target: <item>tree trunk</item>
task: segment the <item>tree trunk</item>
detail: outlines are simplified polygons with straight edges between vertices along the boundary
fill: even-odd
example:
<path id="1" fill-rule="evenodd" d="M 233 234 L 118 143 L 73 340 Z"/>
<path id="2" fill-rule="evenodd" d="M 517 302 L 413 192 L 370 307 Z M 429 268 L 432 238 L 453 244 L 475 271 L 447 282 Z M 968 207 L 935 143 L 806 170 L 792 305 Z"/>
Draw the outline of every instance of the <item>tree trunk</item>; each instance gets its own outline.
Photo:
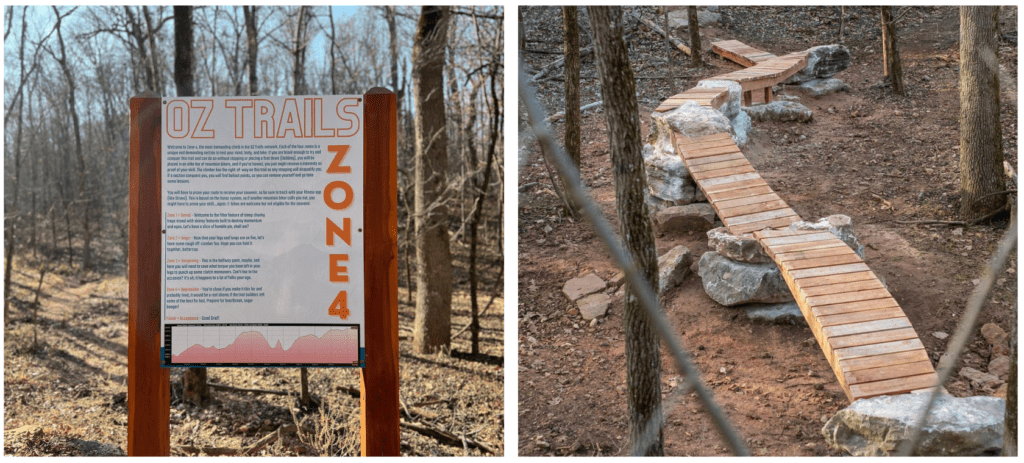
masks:
<path id="1" fill-rule="evenodd" d="M 997 193 L 1005 190 L 1005 177 L 1003 171 L 1003 151 L 1000 118 L 1000 86 L 998 72 L 998 40 L 995 34 L 998 7 L 974 7 L 962 6 L 960 10 L 961 35 L 960 42 L 960 156 L 961 196 L 960 215 L 962 220 L 969 220 L 984 216 L 1006 205 L 1006 196 Z"/>
<path id="2" fill-rule="evenodd" d="M 161 73 L 156 55 L 157 51 L 156 41 L 156 37 L 157 30 L 154 29 L 150 15 L 149 10 L 147 6 L 143 6 L 143 18 L 145 22 L 147 30 L 147 36 L 149 44 L 149 65 L 151 69 L 151 75 L 152 81 L 149 87 L 158 93 L 163 94 Z"/>
<path id="3" fill-rule="evenodd" d="M 256 23 L 256 17 L 259 6 L 243 6 L 243 13 L 246 27 L 247 45 L 247 65 L 249 73 L 248 91 L 250 96 L 254 96 L 258 94 L 258 80 L 257 67 L 258 45 Z"/>
<path id="4" fill-rule="evenodd" d="M 415 34 L 412 58 L 412 76 L 416 118 L 415 123 L 416 152 L 415 157 L 415 202 L 417 271 L 416 276 L 416 305 L 414 325 L 414 350 L 420 353 L 428 353 L 450 346 L 452 271 L 449 243 L 447 196 L 446 188 L 448 167 L 443 74 L 449 11 L 448 7 L 423 6 Z"/>
<path id="5" fill-rule="evenodd" d="M 194 97 L 193 73 L 194 65 L 194 47 L 193 36 L 192 7 L 186 6 L 174 6 L 175 56 L 175 69 L 174 76 L 176 89 L 180 97 Z M 207 378 L 207 370 L 203 368 L 187 368 L 183 374 L 183 394 L 186 400 L 198 406 L 206 406 L 210 401 L 210 391 Z"/>
<path id="6" fill-rule="evenodd" d="M 669 96 L 678 94 L 675 82 L 673 59 L 675 48 L 671 40 L 668 16 L 668 5 L 662 6 L 663 22 L 663 28 L 665 32 L 666 52 L 665 78 Z"/>
<path id="7" fill-rule="evenodd" d="M 897 43 L 897 36 L 895 24 L 893 20 L 891 6 L 881 6 L 880 10 L 882 30 L 883 52 L 883 57 L 885 68 L 885 75 L 890 80 L 894 93 L 902 96 L 906 95 L 902 79 L 902 70 Z"/>
<path id="8" fill-rule="evenodd" d="M 843 44 L 844 37 L 845 17 L 845 5 L 840 6 L 840 17 L 838 37 L 838 43 Z"/>
<path id="9" fill-rule="evenodd" d="M 524 12 L 525 6 L 521 5 L 517 7 L 518 19 L 518 40 L 519 50 L 521 51 L 525 50 L 526 46 L 526 35 L 524 21 Z"/>
<path id="10" fill-rule="evenodd" d="M 653 231 L 645 199 L 646 181 L 641 149 L 640 126 L 634 76 L 629 61 L 620 23 L 613 19 L 612 7 L 587 7 L 594 35 L 595 48 L 607 123 L 616 195 L 617 212 L 621 236 L 637 268 L 653 288 L 658 287 L 657 258 Z M 626 284 L 624 317 L 626 334 L 627 384 L 629 428 L 629 446 L 631 455 L 662 455 L 664 442 L 661 416 L 660 357 L 658 338 L 650 320 L 634 293 L 634 288 Z"/>
<path id="11" fill-rule="evenodd" d="M 688 27 L 690 35 L 690 39 L 691 51 L 690 55 L 691 59 L 691 67 L 695 68 L 703 66 L 703 62 L 701 50 L 702 50 L 696 6 L 688 6 Z M 668 31 L 666 27 L 666 36 L 668 35 Z"/>
<path id="12" fill-rule="evenodd" d="M 1013 310 L 1011 334 L 1009 338 L 1010 356 L 1010 363 L 1009 374 L 1007 384 L 1005 418 L 1005 425 L 1003 437 L 1003 456 L 1017 456 L 1017 350 L 1018 343 L 1017 340 L 1017 313 L 1016 308 Z"/>
<path id="13" fill-rule="evenodd" d="M 293 47 L 292 51 L 293 57 L 293 95 L 303 95 L 307 93 L 306 89 L 304 76 L 306 39 L 305 36 L 306 17 L 308 13 L 306 6 L 299 6 L 298 11 L 293 39 Z"/>
<path id="14" fill-rule="evenodd" d="M 10 288 L 12 267 L 15 257 L 15 244 L 17 237 L 18 205 L 18 199 L 20 187 L 20 166 L 24 117 L 23 109 L 25 96 L 23 94 L 18 100 L 18 110 L 17 114 L 18 124 L 15 138 L 14 161 L 14 171 L 11 204 L 5 212 L 5 222 L 6 228 L 5 247 L 4 292 L 4 323 L 7 324 L 11 295 Z M 25 70 L 25 63 L 24 56 L 27 27 L 27 5 L 23 8 L 22 21 L 22 27 L 18 53 L 19 57 L 20 86 L 24 86 L 24 81 L 28 76 Z M 8 12 L 12 17 L 14 12 L 13 6 Z M 14 18 L 9 18 L 10 22 Z"/>
<path id="15" fill-rule="evenodd" d="M 565 137 L 564 144 L 566 152 L 578 171 L 580 166 L 581 125 L 580 94 L 579 88 L 580 80 L 580 61 L 578 11 L 577 6 L 563 6 L 563 13 L 564 53 L 565 67 Z M 569 195 L 565 195 L 569 215 L 575 215 L 579 207 Z M 563 185 L 562 191 L 568 191 L 569 178 L 562 176 L 561 180 Z"/>

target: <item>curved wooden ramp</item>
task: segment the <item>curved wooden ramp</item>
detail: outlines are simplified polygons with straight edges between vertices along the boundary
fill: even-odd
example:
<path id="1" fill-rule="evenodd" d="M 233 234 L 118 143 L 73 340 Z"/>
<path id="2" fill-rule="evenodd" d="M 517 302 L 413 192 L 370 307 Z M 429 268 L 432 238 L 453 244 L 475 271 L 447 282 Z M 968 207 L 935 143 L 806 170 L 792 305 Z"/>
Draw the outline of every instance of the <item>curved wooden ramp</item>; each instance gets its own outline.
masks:
<path id="1" fill-rule="evenodd" d="M 694 87 L 682 93 L 673 96 L 663 101 L 655 111 L 660 112 L 668 111 L 676 108 L 684 104 L 689 101 L 695 101 L 702 106 L 710 107 L 716 110 L 729 99 L 728 88 L 721 87 L 711 88 Z"/>
<path id="2" fill-rule="evenodd" d="M 852 401 L 863 398 L 904 393 L 934 386 L 938 379 L 921 341 L 899 305 L 861 258 L 846 244 L 827 231 L 777 230 L 801 219 L 768 185 L 755 170 L 726 132 L 697 138 L 673 135 L 675 147 L 698 186 L 704 193 L 730 233 L 737 235 L 751 232 L 777 264 L 848 398 Z"/>
<path id="3" fill-rule="evenodd" d="M 712 51 L 727 59 L 746 67 L 754 66 L 760 62 L 778 57 L 771 53 L 751 47 L 737 40 L 727 40 L 712 43 Z"/>
<path id="4" fill-rule="evenodd" d="M 750 106 L 752 99 L 752 92 L 764 92 L 764 103 L 772 102 L 772 87 L 798 72 L 807 65 L 807 52 L 795 52 L 782 56 L 762 61 L 748 68 L 713 77 L 712 80 L 731 80 L 740 84 L 743 91 L 743 105 Z"/>

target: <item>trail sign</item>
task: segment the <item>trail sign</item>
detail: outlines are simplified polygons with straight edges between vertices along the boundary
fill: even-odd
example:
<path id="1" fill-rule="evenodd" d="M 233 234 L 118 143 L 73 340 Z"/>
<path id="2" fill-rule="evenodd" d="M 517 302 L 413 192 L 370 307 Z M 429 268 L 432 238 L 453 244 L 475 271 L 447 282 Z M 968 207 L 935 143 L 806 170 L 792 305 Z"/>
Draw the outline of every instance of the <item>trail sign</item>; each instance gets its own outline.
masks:
<path id="1" fill-rule="evenodd" d="M 344 96 L 163 98 L 161 115 L 163 252 L 162 269 L 162 359 L 164 366 L 298 366 L 364 366 L 364 349 L 363 148 L 363 98 L 359 95 Z"/>
<path id="2" fill-rule="evenodd" d="M 397 118 L 395 93 L 376 87 L 361 96 L 226 98 L 161 98 L 150 91 L 130 100 L 130 198 L 128 388 L 128 455 L 169 455 L 169 370 L 161 365 L 360 365 L 361 447 L 362 455 L 399 455 L 397 267 Z"/>

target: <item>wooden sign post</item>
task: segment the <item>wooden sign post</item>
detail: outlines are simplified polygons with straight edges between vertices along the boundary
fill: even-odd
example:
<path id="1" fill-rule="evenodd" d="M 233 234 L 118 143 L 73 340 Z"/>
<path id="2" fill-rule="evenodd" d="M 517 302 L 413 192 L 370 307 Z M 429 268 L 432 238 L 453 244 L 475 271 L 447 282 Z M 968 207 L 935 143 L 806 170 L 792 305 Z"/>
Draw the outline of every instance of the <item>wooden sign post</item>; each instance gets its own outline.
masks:
<path id="1" fill-rule="evenodd" d="M 363 223 L 365 241 L 364 280 L 365 302 L 365 363 L 361 373 L 361 453 L 365 456 L 398 456 L 400 448 L 398 383 L 397 248 L 397 118 L 396 95 L 387 89 L 373 88 L 364 95 Z M 133 456 L 166 456 L 170 454 L 169 414 L 169 369 L 161 367 L 162 267 L 163 232 L 162 227 L 162 150 L 161 137 L 162 99 L 150 91 L 130 99 L 130 203 L 128 389 L 128 455 Z"/>

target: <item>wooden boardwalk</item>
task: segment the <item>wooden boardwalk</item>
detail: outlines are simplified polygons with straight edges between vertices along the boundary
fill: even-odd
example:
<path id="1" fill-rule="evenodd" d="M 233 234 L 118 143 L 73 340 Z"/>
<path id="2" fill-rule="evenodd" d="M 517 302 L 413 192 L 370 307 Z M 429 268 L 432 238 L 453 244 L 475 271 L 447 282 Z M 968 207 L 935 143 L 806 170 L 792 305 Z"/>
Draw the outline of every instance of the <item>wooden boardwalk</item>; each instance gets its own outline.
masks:
<path id="1" fill-rule="evenodd" d="M 694 101 L 703 106 L 709 107 L 717 109 L 728 100 L 729 95 L 728 88 L 710 88 L 694 87 L 694 88 L 668 98 L 659 105 L 655 110 L 657 112 L 662 112 L 674 109 L 689 101 Z"/>
<path id="2" fill-rule="evenodd" d="M 727 229 L 734 235 L 752 233 L 777 264 L 848 398 L 852 401 L 873 396 L 899 394 L 934 386 L 937 376 L 920 339 L 896 301 L 861 258 L 846 244 L 827 231 L 777 230 L 802 219 L 767 185 L 726 132 L 695 138 L 674 135 L 676 150 Z"/>
<path id="3" fill-rule="evenodd" d="M 727 59 L 735 62 L 745 67 L 753 66 L 761 62 L 778 57 L 771 53 L 751 47 L 737 40 L 727 40 L 712 43 L 712 51 Z"/>
<path id="4" fill-rule="evenodd" d="M 749 106 L 755 102 L 769 103 L 773 100 L 772 87 L 780 83 L 805 67 L 807 63 L 807 52 L 795 52 L 780 57 L 768 52 L 756 49 L 736 40 L 727 40 L 712 43 L 712 50 L 723 57 L 746 67 L 746 69 L 735 71 L 712 78 L 712 80 L 731 80 L 740 84 L 743 91 L 742 102 L 743 106 Z"/>

